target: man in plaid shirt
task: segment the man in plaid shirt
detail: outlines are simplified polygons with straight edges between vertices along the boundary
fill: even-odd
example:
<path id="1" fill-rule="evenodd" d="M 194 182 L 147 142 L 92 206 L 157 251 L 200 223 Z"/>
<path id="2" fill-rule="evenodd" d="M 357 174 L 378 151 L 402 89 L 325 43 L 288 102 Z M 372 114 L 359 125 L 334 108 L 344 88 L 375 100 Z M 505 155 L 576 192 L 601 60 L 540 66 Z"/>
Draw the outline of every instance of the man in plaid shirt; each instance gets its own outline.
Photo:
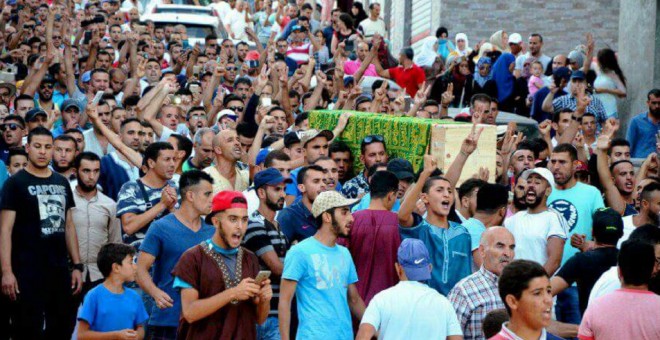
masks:
<path id="1" fill-rule="evenodd" d="M 554 83 L 549 84 L 550 92 L 543 101 L 542 109 L 547 112 L 553 112 L 553 114 L 558 114 L 564 109 L 569 109 L 573 111 L 577 110 L 578 97 L 586 95 L 590 98 L 585 112 L 592 114 L 596 117 L 598 131 L 600 131 L 602 125 L 608 118 L 604 107 L 602 103 L 598 98 L 586 94 L 587 84 L 586 75 L 581 71 L 576 71 L 572 73 L 570 80 L 571 81 L 570 85 L 571 93 L 555 98 L 554 95 L 559 90 Z"/>
<path id="2" fill-rule="evenodd" d="M 499 295 L 497 281 L 504 267 L 514 259 L 515 241 L 513 235 L 504 227 L 490 227 L 482 234 L 477 256 L 481 256 L 483 263 L 480 269 L 476 272 L 458 282 L 454 288 L 449 292 L 448 298 L 456 311 L 464 336 L 465 340 L 473 339 L 486 340 L 481 327 L 487 312 L 505 307 Z"/>

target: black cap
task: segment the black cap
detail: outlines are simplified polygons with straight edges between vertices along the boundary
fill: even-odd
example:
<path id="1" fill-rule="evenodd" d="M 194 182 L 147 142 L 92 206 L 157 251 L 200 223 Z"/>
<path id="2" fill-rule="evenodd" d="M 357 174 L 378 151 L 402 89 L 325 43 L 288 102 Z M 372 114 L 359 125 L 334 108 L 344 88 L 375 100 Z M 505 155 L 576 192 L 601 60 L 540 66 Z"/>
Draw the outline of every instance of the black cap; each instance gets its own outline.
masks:
<path id="1" fill-rule="evenodd" d="M 290 131 L 284 135 L 283 142 L 284 140 L 284 145 L 286 148 L 290 148 L 290 146 L 296 143 L 300 143 L 301 141 L 300 137 L 296 131 Z"/>
<path id="2" fill-rule="evenodd" d="M 43 110 L 39 108 L 33 108 L 26 113 L 25 118 L 25 122 L 28 123 L 34 120 L 38 115 L 42 115 L 47 118 L 48 117 L 47 113 Z"/>
<path id="3" fill-rule="evenodd" d="M 594 238 L 600 243 L 611 244 L 617 244 L 618 240 L 623 236 L 623 223 L 621 215 L 618 212 L 611 208 L 602 208 L 595 211 L 593 215 L 593 223 L 592 230 Z"/>
<path id="4" fill-rule="evenodd" d="M 394 158 L 389 161 L 387 166 L 387 170 L 391 172 L 400 180 L 413 180 L 415 176 L 414 175 L 414 171 L 411 163 L 405 159 L 401 158 Z"/>
<path id="5" fill-rule="evenodd" d="M 56 83 L 56 81 L 54 77 L 49 74 L 46 74 L 42 80 L 41 83 L 48 83 L 52 84 Z"/>

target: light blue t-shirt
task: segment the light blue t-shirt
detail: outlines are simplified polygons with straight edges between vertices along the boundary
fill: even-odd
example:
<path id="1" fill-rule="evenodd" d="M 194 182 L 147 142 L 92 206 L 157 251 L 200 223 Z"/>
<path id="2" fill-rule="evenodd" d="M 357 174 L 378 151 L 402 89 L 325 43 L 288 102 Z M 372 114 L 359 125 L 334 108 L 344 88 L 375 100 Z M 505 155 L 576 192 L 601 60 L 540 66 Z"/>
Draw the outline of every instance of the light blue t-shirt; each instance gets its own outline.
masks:
<path id="1" fill-rule="evenodd" d="M 140 325 L 144 325 L 149 317 L 144 306 L 142 299 L 134 290 L 126 288 L 123 293 L 117 294 L 110 291 L 102 284 L 101 284 L 91 290 L 85 297 L 83 305 L 77 320 L 83 320 L 90 325 L 90 330 L 98 332 L 109 332 L 127 329 L 135 329 Z"/>
<path id="2" fill-rule="evenodd" d="M 171 273 L 183 253 L 190 248 L 197 245 L 213 236 L 215 228 L 201 220 L 201 229 L 195 232 L 181 223 L 174 214 L 170 214 L 152 223 L 141 245 L 140 251 L 153 255 L 156 259 L 153 265 L 153 281 L 156 286 L 170 296 L 173 301 L 173 307 L 161 309 L 154 305 L 150 313 L 149 325 L 158 326 L 169 326 L 174 327 L 178 326 L 181 309 L 181 302 L 180 295 L 173 286 L 174 279 Z"/>
<path id="3" fill-rule="evenodd" d="M 472 251 L 476 250 L 479 246 L 481 237 L 483 233 L 486 229 L 485 225 L 479 220 L 473 217 L 462 223 L 462 224 L 468 231 L 471 237 L 471 249 Z"/>
<path id="4" fill-rule="evenodd" d="M 347 298 L 348 286 L 358 281 L 356 269 L 349 251 L 345 247 L 338 245 L 331 247 L 325 246 L 313 237 L 309 237 L 291 248 L 286 256 L 282 278 L 297 282 L 296 295 L 298 306 L 298 314 L 299 324 L 297 334 L 297 339 L 353 339 L 351 316 Z"/>
<path id="5" fill-rule="evenodd" d="M 568 240 L 574 234 L 585 234 L 588 240 L 592 240 L 592 218 L 594 211 L 605 206 L 600 191 L 594 187 L 577 181 L 575 186 L 566 190 L 561 190 L 554 188 L 548 199 L 548 206 L 559 212 L 566 220 L 568 227 Z M 566 242 L 562 259 L 562 265 L 570 258 L 580 251 L 569 243 L 571 242 Z"/>
<path id="6" fill-rule="evenodd" d="M 414 221 L 412 227 L 400 227 L 400 233 L 403 238 L 415 238 L 421 240 L 426 246 L 429 252 L 431 259 L 432 266 L 431 279 L 428 285 L 442 293 L 445 297 L 458 281 L 470 275 L 472 270 L 471 237 L 466 228 L 459 224 L 449 221 L 449 228 L 445 229 L 431 224 L 419 215 L 414 213 Z"/>
<path id="7" fill-rule="evenodd" d="M 9 176 L 6 165 L 5 164 L 1 159 L 0 162 L 0 193 L 5 182 Z"/>

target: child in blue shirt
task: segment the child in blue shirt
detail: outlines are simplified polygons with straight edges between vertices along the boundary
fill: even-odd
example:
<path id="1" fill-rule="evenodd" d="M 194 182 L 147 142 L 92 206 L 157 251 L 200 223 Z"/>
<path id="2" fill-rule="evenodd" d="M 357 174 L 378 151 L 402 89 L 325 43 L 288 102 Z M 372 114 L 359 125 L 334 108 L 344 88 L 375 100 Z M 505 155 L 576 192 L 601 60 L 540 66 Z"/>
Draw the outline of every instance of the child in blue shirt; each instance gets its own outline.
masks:
<path id="1" fill-rule="evenodd" d="M 78 339 L 98 338 L 112 334 L 117 338 L 144 339 L 144 325 L 149 318 L 141 298 L 134 290 L 124 288 L 124 283 L 135 281 L 136 269 L 133 259 L 135 252 L 134 248 L 124 244 L 111 243 L 103 246 L 99 252 L 97 261 L 98 267 L 105 279 L 103 283 L 92 289 L 86 296 L 81 310 L 78 317 Z"/>

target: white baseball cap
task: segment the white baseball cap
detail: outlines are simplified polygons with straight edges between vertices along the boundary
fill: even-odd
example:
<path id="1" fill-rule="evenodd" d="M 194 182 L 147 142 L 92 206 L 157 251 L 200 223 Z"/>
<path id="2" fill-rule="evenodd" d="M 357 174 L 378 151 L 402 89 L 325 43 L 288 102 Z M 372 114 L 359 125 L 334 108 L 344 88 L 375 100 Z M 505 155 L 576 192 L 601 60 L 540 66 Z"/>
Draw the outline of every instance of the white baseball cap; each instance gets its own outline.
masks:
<path id="1" fill-rule="evenodd" d="M 520 34 L 516 33 L 513 33 L 509 36 L 508 43 L 520 44 L 522 42 L 522 38 Z"/>
<path id="2" fill-rule="evenodd" d="M 553 189 L 554 189 L 555 185 L 554 177 L 551 171 L 546 168 L 536 167 L 538 168 L 529 169 L 523 172 L 521 176 L 522 180 L 527 180 L 530 175 L 532 174 L 536 174 L 540 176 L 546 180 Z"/>

